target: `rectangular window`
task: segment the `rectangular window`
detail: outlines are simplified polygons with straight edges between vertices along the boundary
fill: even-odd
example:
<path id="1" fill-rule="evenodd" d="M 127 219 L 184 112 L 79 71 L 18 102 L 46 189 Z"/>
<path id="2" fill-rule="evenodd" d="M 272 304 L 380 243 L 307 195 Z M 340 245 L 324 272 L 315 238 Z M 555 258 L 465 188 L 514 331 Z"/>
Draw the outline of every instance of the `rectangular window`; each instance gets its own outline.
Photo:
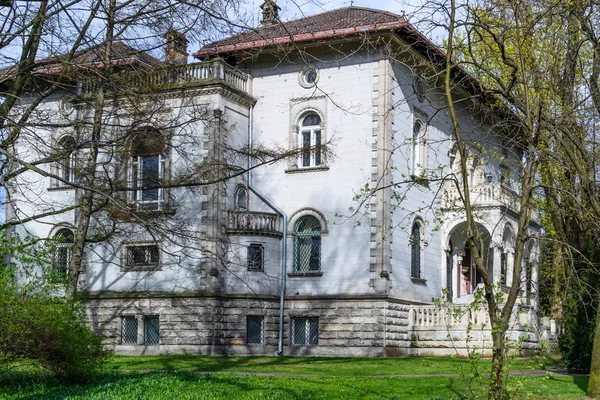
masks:
<path id="1" fill-rule="evenodd" d="M 247 249 L 248 249 L 247 254 L 247 265 L 248 271 L 263 271 L 264 267 L 264 249 L 262 245 L 258 244 L 250 244 Z"/>
<path id="2" fill-rule="evenodd" d="M 297 317 L 291 319 L 292 325 L 292 346 L 314 346 L 318 345 L 318 318 L 314 317 Z"/>
<path id="3" fill-rule="evenodd" d="M 246 323 L 246 344 L 263 344 L 263 326 L 264 318 L 261 316 L 248 316 Z"/>
<path id="4" fill-rule="evenodd" d="M 136 316 L 122 316 L 122 321 L 121 344 L 124 345 L 137 345 L 138 325 L 138 321 Z"/>
<path id="5" fill-rule="evenodd" d="M 165 157 L 161 154 L 155 154 L 151 155 L 139 155 L 132 158 L 131 165 L 131 184 L 134 189 L 133 194 L 133 199 L 137 205 L 137 208 L 141 211 L 152 211 L 164 209 L 164 190 L 162 186 L 165 175 Z"/>
<path id="6" fill-rule="evenodd" d="M 148 315 L 144 317 L 144 343 L 147 345 L 159 345 L 160 330 L 159 315 Z"/>
<path id="7" fill-rule="evenodd" d="M 146 268 L 153 268 L 159 266 L 160 254 L 159 246 L 155 244 L 149 244 L 147 245 L 137 245 L 127 246 L 125 249 L 125 267 L 129 269 Z"/>

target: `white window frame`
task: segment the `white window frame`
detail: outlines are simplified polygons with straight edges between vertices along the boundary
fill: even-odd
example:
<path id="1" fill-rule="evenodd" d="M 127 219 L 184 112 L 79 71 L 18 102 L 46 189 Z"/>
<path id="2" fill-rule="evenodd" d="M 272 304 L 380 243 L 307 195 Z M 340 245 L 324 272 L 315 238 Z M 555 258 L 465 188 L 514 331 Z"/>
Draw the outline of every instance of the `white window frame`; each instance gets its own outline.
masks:
<path id="1" fill-rule="evenodd" d="M 129 172 L 129 178 L 130 186 L 134 188 L 133 193 L 133 201 L 140 209 L 148 211 L 159 211 L 165 209 L 165 204 L 164 187 L 160 184 L 157 189 L 158 193 L 157 200 L 143 200 L 143 195 L 145 190 L 155 190 L 151 189 L 136 188 L 139 183 L 143 181 L 143 177 L 144 169 L 138 166 L 143 165 L 144 158 L 154 157 L 158 157 L 158 181 L 164 180 L 165 176 L 165 168 L 166 158 L 163 150 L 160 154 L 150 155 L 140 155 L 131 157 Z M 156 204 L 156 209 L 147 208 L 143 206 L 150 204 Z M 134 171 L 137 172 L 134 180 Z"/>
<path id="2" fill-rule="evenodd" d="M 324 165 L 323 158 L 323 148 L 322 146 L 324 133 L 323 124 L 323 120 L 320 114 L 313 110 L 304 112 L 298 122 L 298 147 L 299 151 L 298 164 L 299 168 L 310 168 L 319 167 Z M 317 125 L 303 126 L 305 120 L 312 115 L 316 115 L 321 122 Z M 308 165 L 304 165 L 305 148 L 308 148 L 309 154 L 309 160 Z M 308 134 L 309 138 L 308 143 L 304 140 L 304 134 Z"/>
<path id="3" fill-rule="evenodd" d="M 427 124 L 420 118 L 414 118 L 411 140 L 411 157 L 410 174 L 412 178 L 420 177 L 426 169 L 426 146 Z M 420 129 L 415 129 L 420 126 Z"/>
<path id="4" fill-rule="evenodd" d="M 57 182 L 59 186 L 64 185 L 66 180 L 66 183 L 75 183 L 76 179 L 75 169 L 76 167 L 76 159 L 77 155 L 76 150 L 76 143 L 75 139 L 71 136 L 68 135 L 61 137 L 58 141 L 59 152 L 66 152 L 67 150 L 65 145 L 68 140 L 72 141 L 73 147 L 70 151 L 67 156 L 62 159 L 58 162 L 58 175 L 64 180 Z M 67 168 L 64 167 L 68 164 Z"/>

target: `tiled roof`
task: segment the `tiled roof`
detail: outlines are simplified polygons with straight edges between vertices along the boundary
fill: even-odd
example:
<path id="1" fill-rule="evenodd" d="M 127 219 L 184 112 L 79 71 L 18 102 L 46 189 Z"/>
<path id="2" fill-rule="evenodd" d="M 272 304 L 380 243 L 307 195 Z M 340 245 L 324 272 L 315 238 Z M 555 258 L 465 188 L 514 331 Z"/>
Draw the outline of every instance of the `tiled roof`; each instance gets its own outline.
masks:
<path id="1" fill-rule="evenodd" d="M 34 74 L 47 74 L 60 73 L 65 66 L 75 66 L 78 68 L 101 67 L 104 56 L 105 44 L 91 49 L 85 49 L 77 52 L 70 62 L 67 54 L 36 60 L 36 64 Z M 144 66 L 153 68 L 162 66 L 164 63 L 160 60 L 150 55 L 146 52 L 138 50 L 122 42 L 113 42 L 112 51 L 112 63 L 115 65 L 131 65 Z M 0 69 L 0 76 L 10 76 L 18 67 L 14 66 Z"/>
<path id="2" fill-rule="evenodd" d="M 307 41 L 359 34 L 366 31 L 372 32 L 397 28 L 407 24 L 404 18 L 399 15 L 385 11 L 351 6 L 306 17 L 278 24 L 263 27 L 236 35 L 207 45 L 193 55 L 197 57 L 208 55 L 263 47 L 286 43 Z"/>

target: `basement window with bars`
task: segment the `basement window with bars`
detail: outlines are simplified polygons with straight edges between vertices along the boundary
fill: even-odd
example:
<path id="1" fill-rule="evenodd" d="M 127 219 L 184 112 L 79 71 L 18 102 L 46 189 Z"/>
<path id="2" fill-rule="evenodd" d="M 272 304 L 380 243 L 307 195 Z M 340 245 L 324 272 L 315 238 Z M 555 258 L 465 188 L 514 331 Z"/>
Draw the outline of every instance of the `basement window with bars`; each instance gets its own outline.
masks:
<path id="1" fill-rule="evenodd" d="M 153 269 L 159 266 L 160 258 L 160 252 L 158 244 L 144 244 L 142 245 L 129 245 L 125 247 L 125 259 L 124 265 L 126 269 L 135 271 L 136 270 L 144 270 Z"/>
<path id="2" fill-rule="evenodd" d="M 144 343 L 147 345 L 159 345 L 160 330 L 159 315 L 145 315 L 144 318 Z"/>
<path id="3" fill-rule="evenodd" d="M 264 318 L 261 316 L 248 316 L 246 320 L 246 344 L 252 345 L 256 345 L 263 344 L 263 337 L 264 339 L 263 330 L 263 326 Z"/>
<path id="4" fill-rule="evenodd" d="M 123 316 L 122 317 L 121 345 L 138 345 L 138 329 L 139 321 L 143 320 L 143 344 L 148 345 L 158 345 L 160 340 L 160 324 L 158 315 L 149 315 L 143 316 L 143 319 L 139 318 L 133 315 Z"/>
<path id="5" fill-rule="evenodd" d="M 314 346 L 318 345 L 318 339 L 319 335 L 318 330 L 318 318 L 314 317 L 296 317 L 291 319 L 292 325 L 292 346 Z"/>
<path id="6" fill-rule="evenodd" d="M 138 327 L 138 320 L 136 316 L 123 316 L 122 321 L 121 344 L 124 345 L 137 345 Z"/>

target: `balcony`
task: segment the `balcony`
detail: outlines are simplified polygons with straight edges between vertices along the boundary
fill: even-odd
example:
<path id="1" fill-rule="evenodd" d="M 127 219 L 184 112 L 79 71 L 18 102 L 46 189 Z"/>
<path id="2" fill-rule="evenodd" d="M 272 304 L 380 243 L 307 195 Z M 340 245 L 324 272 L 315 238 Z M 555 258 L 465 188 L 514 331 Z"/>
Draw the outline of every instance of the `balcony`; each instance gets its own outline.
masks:
<path id="1" fill-rule="evenodd" d="M 115 75 L 114 80 L 111 84 L 111 88 L 115 91 L 149 92 L 159 90 L 186 87 L 202 86 L 214 84 L 223 84 L 229 87 L 245 93 L 251 96 L 252 77 L 234 68 L 220 60 L 211 61 L 189 64 L 168 66 L 163 68 L 143 69 L 121 72 Z M 100 80 L 92 79 L 83 83 L 83 88 L 87 93 L 92 94 L 98 90 Z"/>
<path id="2" fill-rule="evenodd" d="M 227 233 L 230 235 L 268 236 L 269 237 L 282 237 L 283 235 L 281 217 L 277 214 L 264 212 L 242 211 L 228 211 L 228 222 Z"/>
<path id="3" fill-rule="evenodd" d="M 470 193 L 471 203 L 473 207 L 477 209 L 488 208 L 500 208 L 517 213 L 520 211 L 520 198 L 519 194 L 507 186 L 497 183 L 490 183 L 472 186 Z M 443 204 L 444 208 L 452 210 L 454 209 L 459 210 L 463 209 L 464 207 L 459 191 L 454 187 L 449 187 L 444 190 Z M 539 209 L 534 207 L 532 211 L 531 220 L 536 223 L 540 223 Z"/>

